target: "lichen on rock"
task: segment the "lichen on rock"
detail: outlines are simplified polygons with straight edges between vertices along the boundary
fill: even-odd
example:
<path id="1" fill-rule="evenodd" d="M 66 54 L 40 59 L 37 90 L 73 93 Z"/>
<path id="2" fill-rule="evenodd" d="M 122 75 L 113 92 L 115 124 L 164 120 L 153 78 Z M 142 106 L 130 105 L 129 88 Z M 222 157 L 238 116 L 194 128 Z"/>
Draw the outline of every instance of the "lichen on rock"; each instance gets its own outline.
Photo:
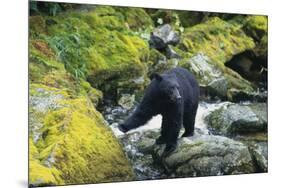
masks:
<path id="1" fill-rule="evenodd" d="M 44 87 L 40 85 L 31 85 L 32 94 L 30 98 L 30 119 L 34 119 L 42 125 L 37 129 L 32 129 L 35 124 L 35 120 L 30 122 L 30 143 L 33 148 L 32 152 L 38 152 L 32 155 L 32 162 L 30 166 L 30 183 L 34 185 L 56 185 L 84 183 L 93 183 L 117 181 L 125 181 L 132 180 L 134 177 L 131 167 L 118 141 L 109 128 L 107 128 L 101 114 L 95 109 L 90 100 L 83 96 L 78 97 L 74 99 L 70 99 L 67 95 L 60 94 L 60 89 Z M 39 134 L 34 141 L 34 134 Z M 55 96 L 61 95 L 60 98 Z"/>
<path id="2" fill-rule="evenodd" d="M 206 119 L 208 123 L 210 128 L 213 132 L 217 134 L 228 135 L 233 135 L 265 131 L 267 128 L 267 105 L 264 103 L 247 105 L 234 104 L 230 104 L 212 112 Z"/>

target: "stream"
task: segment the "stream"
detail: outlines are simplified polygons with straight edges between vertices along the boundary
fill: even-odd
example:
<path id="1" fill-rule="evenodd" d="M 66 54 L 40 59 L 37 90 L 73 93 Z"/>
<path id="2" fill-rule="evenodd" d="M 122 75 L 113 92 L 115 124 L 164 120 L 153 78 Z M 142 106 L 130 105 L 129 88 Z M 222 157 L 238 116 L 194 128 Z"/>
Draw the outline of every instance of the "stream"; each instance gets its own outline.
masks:
<path id="1" fill-rule="evenodd" d="M 120 140 L 127 155 L 132 165 L 136 175 L 136 179 L 139 180 L 157 179 L 170 178 L 174 177 L 174 175 L 165 173 L 164 169 L 158 165 L 154 163 L 151 155 L 146 155 L 139 147 L 139 142 L 142 141 L 141 138 L 147 131 L 155 131 L 155 132 L 161 128 L 162 116 L 160 115 L 155 116 L 148 122 L 145 125 L 138 128 L 130 131 L 125 134 L 120 131 L 117 127 L 119 123 L 123 122 L 136 108 L 137 104 L 129 110 L 125 109 L 120 106 L 112 106 L 113 103 L 107 102 L 108 105 L 104 105 L 101 110 L 108 125 L 116 136 Z M 206 116 L 215 110 L 229 103 L 230 102 L 221 102 L 200 102 L 198 108 L 196 117 L 195 128 L 195 134 L 210 134 L 210 133 L 204 120 Z"/>

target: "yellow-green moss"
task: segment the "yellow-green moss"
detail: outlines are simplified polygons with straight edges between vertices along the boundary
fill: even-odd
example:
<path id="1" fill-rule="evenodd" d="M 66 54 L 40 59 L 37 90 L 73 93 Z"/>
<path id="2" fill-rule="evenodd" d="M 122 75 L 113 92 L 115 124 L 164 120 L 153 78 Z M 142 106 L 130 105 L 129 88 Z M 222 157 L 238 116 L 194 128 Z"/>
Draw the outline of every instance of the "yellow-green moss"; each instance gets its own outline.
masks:
<path id="1" fill-rule="evenodd" d="M 186 29 L 183 35 L 183 40 L 180 46 L 181 49 L 188 52 L 187 56 L 191 56 L 199 52 L 202 52 L 212 59 L 215 62 L 219 64 L 223 64 L 232 58 L 232 56 L 248 49 L 254 49 L 255 45 L 252 39 L 245 34 L 239 27 L 232 25 L 216 17 L 210 19 L 205 22 Z"/>
<path id="2" fill-rule="evenodd" d="M 95 108 L 92 103 L 88 98 L 86 94 L 74 97 L 67 94 L 67 90 L 60 89 L 42 84 L 30 84 L 30 120 L 34 119 L 37 121 L 30 121 L 30 139 L 29 143 L 30 149 L 30 182 L 34 185 L 57 185 L 87 183 L 93 183 L 134 180 L 133 172 L 121 146 L 109 128 L 106 126 L 102 116 Z M 94 89 L 86 83 L 82 83 L 82 87 L 88 92 Z M 32 128 L 35 123 L 40 123 L 42 127 L 37 128 L 36 130 Z M 37 134 L 38 139 L 34 140 L 34 134 Z M 99 95 L 99 91 L 94 91 Z"/>
<path id="3" fill-rule="evenodd" d="M 140 34 L 131 30 L 126 25 L 127 20 L 132 27 L 135 27 L 133 21 L 144 20 L 144 16 L 149 17 L 143 9 L 138 8 L 134 9 L 114 8 L 107 6 L 97 6 L 89 12 L 73 12 L 69 11 L 55 16 L 45 16 L 41 19 L 52 19 L 54 23 L 44 27 L 44 33 L 37 29 L 33 31 L 39 35 L 34 35 L 34 40 L 39 40 L 47 44 L 56 55 L 56 60 L 64 64 L 66 70 L 72 74 L 76 78 L 88 79 L 94 86 L 107 91 L 112 89 L 116 90 L 117 85 L 125 80 L 130 80 L 135 79 L 143 75 L 146 69 L 143 62 L 147 61 L 149 50 L 148 43 L 138 36 Z M 47 61 L 43 57 L 36 55 L 36 51 L 31 53 L 36 60 L 44 63 L 48 63 L 52 60 Z M 33 74 L 34 80 L 41 76 L 36 72 L 41 68 L 32 65 L 31 68 Z M 104 81 L 112 87 L 106 90 L 103 85 Z M 128 87 L 136 88 L 133 83 Z M 151 20 L 146 22 L 150 25 Z M 31 22 L 36 26 L 36 23 Z M 141 22 L 138 24 L 145 24 Z"/>
<path id="4" fill-rule="evenodd" d="M 185 67 L 186 60 L 194 56 L 200 52 L 208 56 L 213 64 L 223 72 L 228 82 L 228 88 L 233 88 L 240 89 L 248 91 L 253 91 L 253 86 L 249 82 L 245 80 L 239 75 L 224 65 L 228 61 L 235 55 L 240 53 L 246 50 L 250 50 L 254 49 L 255 45 L 253 39 L 247 36 L 243 31 L 239 25 L 233 25 L 216 17 L 209 19 L 205 22 L 186 29 L 182 36 L 183 40 L 175 50 L 179 55 L 183 57 L 183 60 L 180 61 L 180 65 Z"/>
<path id="5" fill-rule="evenodd" d="M 123 14 L 125 23 L 127 23 L 130 29 L 138 31 L 139 30 L 145 30 L 148 28 L 152 27 L 153 25 L 152 19 L 150 17 L 143 8 L 114 8 L 119 12 Z"/>
<path id="6" fill-rule="evenodd" d="M 248 16 L 247 20 L 243 28 L 248 35 L 252 37 L 257 41 L 259 42 L 265 34 L 267 34 L 268 25 L 268 21 L 267 16 Z"/>
<path id="7" fill-rule="evenodd" d="M 254 51 L 257 57 L 259 57 L 263 59 L 267 59 L 267 52 L 268 46 L 267 48 L 268 42 L 268 20 L 267 16 L 248 16 L 246 22 L 243 26 L 244 31 L 255 40 L 256 44 L 256 49 L 255 47 Z"/>
<path id="8" fill-rule="evenodd" d="M 48 167 L 44 165 L 38 160 L 39 156 L 39 154 L 36 147 L 35 146 L 32 139 L 29 139 L 29 183 L 33 185 L 57 185 L 64 184 L 64 182 L 61 178 L 61 175 L 58 169 L 52 167 Z"/>

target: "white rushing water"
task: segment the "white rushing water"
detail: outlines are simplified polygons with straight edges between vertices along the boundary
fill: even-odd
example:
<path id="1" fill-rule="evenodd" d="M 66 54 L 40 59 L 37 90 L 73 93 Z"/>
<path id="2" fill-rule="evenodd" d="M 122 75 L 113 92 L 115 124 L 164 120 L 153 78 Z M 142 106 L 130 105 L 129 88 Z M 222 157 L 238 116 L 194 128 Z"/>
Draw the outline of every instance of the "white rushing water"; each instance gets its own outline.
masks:
<path id="1" fill-rule="evenodd" d="M 198 107 L 195 124 L 195 129 L 199 131 L 200 131 L 201 134 L 209 134 L 209 132 L 207 128 L 207 124 L 205 122 L 205 117 L 213 111 L 217 109 L 230 103 L 231 102 L 218 102 L 212 103 L 204 102 L 200 102 Z M 144 125 L 136 129 L 130 131 L 127 133 L 139 132 L 143 132 L 148 130 L 159 129 L 161 128 L 162 118 L 162 116 L 160 115 L 156 115 L 158 116 L 155 116 L 149 121 Z M 115 135 L 119 137 L 123 135 L 123 134 L 117 127 L 117 123 L 115 123 L 111 126 L 110 126 L 113 131 Z"/>
<path id="2" fill-rule="evenodd" d="M 136 129 L 132 130 L 125 134 L 118 130 L 118 123 L 122 123 L 126 119 L 133 113 L 133 110 L 126 110 L 118 106 L 109 107 L 103 112 L 105 112 L 104 116 L 108 123 L 110 127 L 123 144 L 125 152 L 127 153 L 128 157 L 131 161 L 134 171 L 138 180 L 155 179 L 167 178 L 171 178 L 173 176 L 166 174 L 163 168 L 158 166 L 154 163 L 151 155 L 147 155 L 141 152 L 138 147 L 138 143 L 146 131 L 153 130 L 157 130 L 161 129 L 162 117 L 161 115 L 154 116 L 153 118 L 144 125 Z M 225 105 L 229 104 L 229 102 L 214 102 L 210 103 L 206 102 L 200 102 L 198 107 L 195 124 L 195 134 L 210 134 L 205 121 L 206 116 L 209 115 L 213 111 Z M 180 135 L 184 130 L 182 128 Z"/>

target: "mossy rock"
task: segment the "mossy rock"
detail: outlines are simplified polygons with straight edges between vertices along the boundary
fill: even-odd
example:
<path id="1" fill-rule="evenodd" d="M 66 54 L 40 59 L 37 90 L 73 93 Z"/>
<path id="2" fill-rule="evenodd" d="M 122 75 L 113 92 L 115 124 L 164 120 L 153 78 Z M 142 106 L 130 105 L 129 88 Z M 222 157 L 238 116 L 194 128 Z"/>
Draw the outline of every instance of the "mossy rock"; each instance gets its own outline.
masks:
<path id="1" fill-rule="evenodd" d="M 97 6 L 86 12 L 68 11 L 55 16 L 40 16 L 40 21 L 38 26 L 36 22 L 32 22 L 31 30 L 34 34 L 31 40 L 38 41 L 42 41 L 55 55 L 54 59 L 63 64 L 66 70 L 76 78 L 87 80 L 95 87 L 107 92 L 116 92 L 120 84 L 129 80 L 130 84 L 125 85 L 132 91 L 136 89 L 143 88 L 144 83 L 136 84 L 132 81 L 145 75 L 146 67 L 144 63 L 148 60 L 148 42 L 140 37 L 141 33 L 130 29 L 135 27 L 151 25 L 151 20 L 144 10 L 139 8 L 134 9 L 114 8 L 107 6 Z M 53 24 L 43 25 L 44 22 L 51 19 Z M 145 16 L 148 19 L 143 24 Z"/>
<path id="2" fill-rule="evenodd" d="M 244 79 L 237 73 L 225 66 L 226 61 L 227 62 L 235 55 L 250 49 L 254 49 L 255 44 L 252 38 L 248 37 L 238 25 L 234 25 L 215 17 L 209 19 L 205 22 L 186 29 L 182 35 L 182 39 L 180 44 L 174 49 L 183 58 L 179 64 L 184 67 L 188 69 L 189 67 L 187 63 L 189 59 L 195 57 L 198 53 L 202 53 L 210 59 L 209 63 L 216 67 L 221 72 L 222 72 L 228 83 L 228 89 L 234 88 L 239 90 L 243 90 L 249 92 L 254 92 L 254 87 L 251 83 Z"/>
<path id="3" fill-rule="evenodd" d="M 267 107 L 266 103 L 255 103 L 257 104 L 246 105 L 234 104 L 230 104 L 214 111 L 206 117 L 207 123 L 208 121 L 208 126 L 214 134 L 218 134 L 230 136 L 248 134 L 260 132 L 265 132 L 267 129 Z"/>
<path id="4" fill-rule="evenodd" d="M 178 10 L 180 11 L 177 11 L 178 16 L 180 20 L 181 25 L 185 28 L 193 26 L 202 22 L 203 18 L 205 17 L 204 12 L 200 12 L 186 11 Z"/>
<path id="5" fill-rule="evenodd" d="M 248 16 L 247 20 L 243 27 L 243 28 L 248 35 L 255 39 L 255 41 L 256 41 L 260 42 L 263 36 L 267 34 L 268 32 L 268 21 L 267 16 L 257 15 L 259 16 Z"/>
<path id="6" fill-rule="evenodd" d="M 32 139 L 29 139 L 29 178 L 30 184 L 35 185 L 43 185 L 41 186 L 47 185 L 51 185 L 64 184 L 64 181 L 62 180 L 60 172 L 56 168 L 50 167 L 48 167 L 42 164 L 40 160 L 38 160 L 39 154 L 37 149 Z"/>
<path id="7" fill-rule="evenodd" d="M 243 25 L 243 29 L 247 34 L 248 35 L 254 39 L 256 44 L 256 48 L 253 51 L 258 58 L 260 58 L 267 63 L 268 41 L 268 20 L 267 16 L 258 15 L 256 16 L 248 16 L 245 23 Z"/>
<path id="8" fill-rule="evenodd" d="M 29 114 L 30 118 L 30 151 L 32 156 L 30 166 L 30 184 L 37 185 L 59 185 L 72 184 L 95 183 L 119 181 L 128 181 L 134 179 L 134 174 L 121 146 L 116 138 L 111 131 L 106 125 L 102 115 L 95 109 L 90 100 L 83 96 L 75 98 L 70 98 L 67 94 L 59 89 L 37 84 L 32 84 L 30 90 L 30 110 Z"/>
<path id="9" fill-rule="evenodd" d="M 182 36 L 183 40 L 179 48 L 187 53 L 187 57 L 199 52 L 203 52 L 215 62 L 221 65 L 230 60 L 232 56 L 239 53 L 249 49 L 254 49 L 255 45 L 254 41 L 243 32 L 240 27 L 231 24 L 216 17 L 210 19 L 205 22 L 186 29 Z"/>
<path id="10" fill-rule="evenodd" d="M 51 48 L 47 44 L 44 40 L 39 40 L 41 39 L 35 40 L 35 39 L 30 41 L 29 67 L 29 81 L 33 84 L 43 84 L 43 85 L 67 91 L 69 95 L 76 96 L 81 94 L 86 95 L 90 98 L 95 105 L 102 99 L 102 92 L 94 88 L 86 81 L 82 79 L 78 79 L 66 70 L 64 66 L 55 56 Z"/>
<path id="11" fill-rule="evenodd" d="M 170 24 L 175 30 L 179 31 L 181 26 L 181 22 L 178 13 L 178 11 L 170 10 L 166 9 L 168 10 L 161 9 L 159 10 L 155 9 L 154 9 L 147 10 L 150 16 L 153 21 L 154 25 L 157 26 L 166 24 Z"/>
<path id="12" fill-rule="evenodd" d="M 124 17 L 125 22 L 128 24 L 129 28 L 133 30 L 134 31 L 145 30 L 148 28 L 154 27 L 153 26 L 153 22 L 151 18 L 143 8 L 128 8 L 116 7 L 115 10 L 121 13 Z"/>
<path id="13" fill-rule="evenodd" d="M 149 60 L 147 64 L 148 68 L 148 73 L 147 73 L 149 77 L 154 73 L 159 73 L 161 74 L 166 71 L 170 69 L 175 68 L 178 64 L 178 59 L 174 58 L 170 59 L 166 59 L 168 58 L 163 54 L 157 50 L 153 48 L 151 48 L 149 52 Z"/>

